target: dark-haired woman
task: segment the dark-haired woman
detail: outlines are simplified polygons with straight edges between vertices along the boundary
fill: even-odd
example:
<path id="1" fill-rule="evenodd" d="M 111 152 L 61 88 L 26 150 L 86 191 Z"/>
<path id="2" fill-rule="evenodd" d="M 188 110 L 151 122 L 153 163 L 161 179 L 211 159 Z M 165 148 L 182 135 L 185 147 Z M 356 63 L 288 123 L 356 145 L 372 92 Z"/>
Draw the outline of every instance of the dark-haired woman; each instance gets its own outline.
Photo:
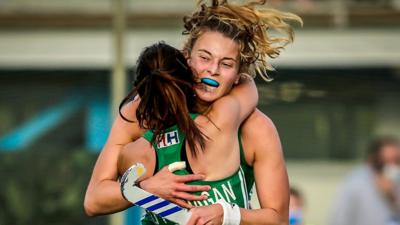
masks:
<path id="1" fill-rule="evenodd" d="M 180 174 L 201 173 L 206 177 L 200 184 L 209 185 L 212 189 L 207 192 L 201 193 L 208 196 L 207 200 L 189 202 L 195 206 L 210 205 L 220 200 L 224 200 L 221 204 L 228 202 L 233 203 L 243 208 L 248 208 L 248 195 L 244 175 L 240 165 L 238 130 L 241 123 L 256 107 L 258 97 L 254 82 L 251 77 L 241 76 L 237 74 L 238 46 L 235 42 L 227 40 L 225 48 L 227 59 L 226 65 L 230 62 L 232 66 L 221 70 L 216 74 L 210 74 L 201 78 L 193 75 L 182 53 L 168 45 L 161 43 L 147 47 L 140 56 L 137 65 L 137 86 L 130 96 L 134 96 L 137 90 L 141 99 L 135 114 L 139 125 L 148 130 L 143 137 L 131 144 L 130 151 L 126 150 L 121 158 L 120 169 L 121 174 L 133 164 L 139 162 L 145 165 L 147 172 L 143 178 L 149 177 L 164 167 L 177 161 L 186 161 L 187 168 L 176 172 Z M 211 93 L 219 89 L 212 86 L 210 82 L 231 86 L 238 82 L 234 89 L 208 106 L 194 98 L 193 86 L 199 86 L 206 91 Z M 153 216 L 142 222 L 145 224 L 164 224 L 163 220 Z M 129 95 L 125 100 L 130 102 Z"/>
<path id="2" fill-rule="evenodd" d="M 204 5 L 190 17 L 186 19 L 185 30 L 190 36 L 184 50 L 190 66 L 197 77 L 201 78 L 205 76 L 218 76 L 221 69 L 225 69 L 231 65 L 226 60 L 230 58 L 224 51 L 228 39 L 240 45 L 236 55 L 239 55 L 238 66 L 236 73 L 246 73 L 254 76 L 256 71 L 263 72 L 270 67 L 268 62 L 269 58 L 278 56 L 281 49 L 292 40 L 293 33 L 286 21 L 291 20 L 300 20 L 296 16 L 270 9 L 256 9 L 257 4 L 263 5 L 266 1 L 254 1 L 248 4 L 240 5 L 231 4 L 226 1 L 213 1 L 213 5 L 209 6 Z M 241 219 L 241 224 L 288 224 L 288 180 L 279 138 L 272 121 L 257 109 L 243 124 L 241 128 L 240 137 L 244 149 L 244 153 L 241 158 L 241 165 L 245 169 L 246 181 L 250 184 L 255 182 L 261 209 L 253 210 L 240 209 Z M 85 207 L 89 214 L 101 214 L 121 210 L 129 206 L 118 191 L 120 185 L 116 182 L 117 174 L 117 162 L 119 153 L 125 144 L 140 137 L 144 131 L 120 118 L 116 118 L 107 143 L 99 157 L 88 190 L 85 201 Z M 182 200 L 202 200 L 201 197 L 188 194 L 187 191 L 207 191 L 207 186 L 189 186 L 184 183 L 188 181 L 203 179 L 201 175 L 195 174 L 183 176 L 177 176 L 164 169 L 159 172 L 154 176 L 142 182 L 141 187 L 166 199 L 179 203 Z M 195 88 L 196 97 L 203 101 L 204 105 L 209 105 L 232 88 L 222 82 L 217 91 L 212 92 L 200 86 Z M 211 206 L 196 207 L 192 212 L 202 218 L 211 215 L 221 218 Z M 137 103 L 132 101 L 121 110 L 124 115 L 135 115 Z M 270 37 L 270 30 L 277 30 L 287 34 L 287 38 Z M 131 120 L 136 119 L 132 116 Z"/>

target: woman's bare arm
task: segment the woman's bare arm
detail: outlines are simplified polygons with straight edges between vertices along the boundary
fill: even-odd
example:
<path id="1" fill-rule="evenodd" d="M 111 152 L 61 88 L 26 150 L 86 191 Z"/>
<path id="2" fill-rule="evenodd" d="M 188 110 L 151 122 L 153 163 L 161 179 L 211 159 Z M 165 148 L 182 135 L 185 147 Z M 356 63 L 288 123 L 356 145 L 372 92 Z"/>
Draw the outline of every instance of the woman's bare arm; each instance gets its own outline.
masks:
<path id="1" fill-rule="evenodd" d="M 129 143 L 141 137 L 145 130 L 139 128 L 137 123 L 131 123 L 124 120 L 118 115 L 114 122 L 107 141 L 98 158 L 95 166 L 85 195 L 84 206 L 86 214 L 92 216 L 113 213 L 128 208 L 131 204 L 123 198 L 120 189 L 120 185 L 117 179 L 119 174 L 118 169 L 118 160 L 121 154 L 132 154 L 132 151 L 138 153 L 134 145 Z M 194 199 L 198 200 L 198 196 L 187 193 L 185 192 L 190 192 L 205 191 L 209 190 L 209 186 L 193 185 L 186 185 L 185 182 L 204 179 L 204 176 L 195 174 L 181 176 L 177 176 L 171 173 L 167 170 L 162 170 L 142 184 L 142 188 L 159 196 L 181 205 L 185 207 L 189 205 L 180 199 Z M 132 121 L 136 121 L 135 114 L 139 101 L 135 101 L 127 104 L 122 111 L 123 115 Z M 129 166 L 139 159 L 128 158 L 121 164 L 121 167 Z M 152 187 L 157 187 L 160 182 L 167 183 L 163 189 L 157 189 Z M 165 176 L 174 177 L 168 181 Z M 144 155 L 135 155 L 139 158 Z"/>
<path id="2" fill-rule="evenodd" d="M 231 127 L 230 129 L 236 132 L 241 123 L 253 112 L 257 105 L 258 101 L 258 94 L 256 86 L 254 80 L 250 77 L 245 77 L 240 79 L 240 83 L 234 87 L 228 94 L 215 101 L 212 105 L 211 110 L 208 114 L 208 117 L 219 127 Z"/>
<path id="3" fill-rule="evenodd" d="M 286 169 L 279 137 L 273 122 L 257 109 L 245 122 L 242 127 L 242 135 L 243 145 L 247 161 L 249 165 L 253 166 L 258 197 L 261 209 L 240 209 L 241 216 L 241 220 L 240 224 L 245 225 L 249 224 L 254 225 L 288 225 L 289 189 L 288 179 Z M 192 214 L 192 218 L 187 225 L 202 224 L 221 224 L 223 214 L 222 208 L 217 205 L 198 207 L 191 210 Z"/>
<path id="4" fill-rule="evenodd" d="M 242 132 L 248 140 L 243 141 L 252 144 L 249 150 L 253 152 L 253 166 L 258 199 L 260 203 L 261 209 L 251 210 L 241 209 L 241 224 L 263 224 L 288 225 L 289 191 L 289 185 L 287 173 L 281 145 L 277 131 L 272 121 L 260 111 L 256 110 L 249 118 L 243 126 Z M 245 146 L 244 151 L 247 151 Z"/>
<path id="5" fill-rule="evenodd" d="M 120 174 L 124 173 L 132 164 L 141 163 L 146 167 L 146 172 L 140 180 L 140 187 L 147 191 L 163 198 L 164 199 L 171 201 L 183 207 L 190 208 L 193 207 L 183 200 L 184 199 L 198 201 L 206 199 L 205 195 L 199 196 L 190 194 L 185 192 L 207 191 L 211 188 L 207 185 L 186 185 L 185 183 L 194 180 L 204 179 L 204 175 L 192 174 L 182 176 L 174 174 L 168 170 L 168 166 L 165 167 L 153 176 L 153 172 L 155 168 L 156 160 L 156 155 L 154 150 L 149 142 L 143 138 L 141 138 L 136 141 L 129 144 L 124 147 L 119 157 L 118 166 Z"/>
<path id="6" fill-rule="evenodd" d="M 92 216 L 111 213 L 120 211 L 130 206 L 130 203 L 125 200 L 122 196 L 119 183 L 117 181 L 118 176 L 117 163 L 120 152 L 124 145 L 140 137 L 144 131 L 140 129 L 137 123 L 131 123 L 124 120 L 118 115 L 114 122 L 107 141 L 100 154 L 95 165 L 86 193 L 84 203 L 84 207 L 87 215 Z M 136 121 L 135 114 L 139 101 L 134 101 L 129 103 L 123 108 L 122 112 L 124 116 L 133 121 Z"/>

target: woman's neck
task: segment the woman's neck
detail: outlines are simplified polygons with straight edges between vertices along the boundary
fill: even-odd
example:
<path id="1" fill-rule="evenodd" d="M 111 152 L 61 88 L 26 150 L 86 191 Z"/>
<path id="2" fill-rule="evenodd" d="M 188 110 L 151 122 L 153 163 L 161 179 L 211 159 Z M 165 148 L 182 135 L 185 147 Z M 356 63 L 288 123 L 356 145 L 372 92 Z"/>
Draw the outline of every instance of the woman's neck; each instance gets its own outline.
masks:
<path id="1" fill-rule="evenodd" d="M 204 101 L 200 99 L 196 98 L 195 103 L 193 107 L 194 112 L 201 114 L 203 114 L 203 115 L 207 113 L 211 108 L 212 103 Z"/>

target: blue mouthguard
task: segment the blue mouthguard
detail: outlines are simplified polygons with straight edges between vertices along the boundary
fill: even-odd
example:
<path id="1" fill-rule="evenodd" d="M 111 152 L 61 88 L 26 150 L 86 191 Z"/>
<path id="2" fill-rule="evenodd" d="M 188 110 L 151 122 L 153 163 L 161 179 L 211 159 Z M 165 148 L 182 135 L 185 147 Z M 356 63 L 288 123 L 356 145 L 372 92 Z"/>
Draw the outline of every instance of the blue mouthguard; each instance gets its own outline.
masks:
<path id="1" fill-rule="evenodd" d="M 218 87 L 219 85 L 220 84 L 216 81 L 212 79 L 208 78 L 202 78 L 201 81 L 201 83 L 214 87 Z"/>

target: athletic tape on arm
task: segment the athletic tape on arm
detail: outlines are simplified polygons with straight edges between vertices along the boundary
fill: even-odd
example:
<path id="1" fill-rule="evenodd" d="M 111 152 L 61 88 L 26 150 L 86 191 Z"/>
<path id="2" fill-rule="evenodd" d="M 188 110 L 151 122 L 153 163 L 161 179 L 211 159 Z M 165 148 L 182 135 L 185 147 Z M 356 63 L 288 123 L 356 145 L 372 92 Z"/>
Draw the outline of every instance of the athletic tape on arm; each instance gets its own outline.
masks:
<path id="1" fill-rule="evenodd" d="M 130 167 L 124 174 L 121 179 L 121 190 L 124 198 L 135 205 L 160 216 L 171 221 L 182 225 L 186 224 L 190 217 L 190 213 L 188 210 L 166 200 L 152 194 L 136 186 L 135 183 L 139 178 L 145 174 L 146 170 L 143 164 L 137 163 Z"/>
<path id="2" fill-rule="evenodd" d="M 176 170 L 181 170 L 186 168 L 186 162 L 184 161 L 178 161 L 180 162 L 175 162 L 168 165 L 168 170 L 171 172 L 178 171 Z"/>
<path id="3" fill-rule="evenodd" d="M 239 205 L 227 203 L 224 199 L 219 199 L 216 203 L 216 204 L 220 204 L 222 206 L 224 215 L 223 216 L 223 221 L 222 225 L 240 225 L 241 218 L 240 209 L 238 206 Z"/>

